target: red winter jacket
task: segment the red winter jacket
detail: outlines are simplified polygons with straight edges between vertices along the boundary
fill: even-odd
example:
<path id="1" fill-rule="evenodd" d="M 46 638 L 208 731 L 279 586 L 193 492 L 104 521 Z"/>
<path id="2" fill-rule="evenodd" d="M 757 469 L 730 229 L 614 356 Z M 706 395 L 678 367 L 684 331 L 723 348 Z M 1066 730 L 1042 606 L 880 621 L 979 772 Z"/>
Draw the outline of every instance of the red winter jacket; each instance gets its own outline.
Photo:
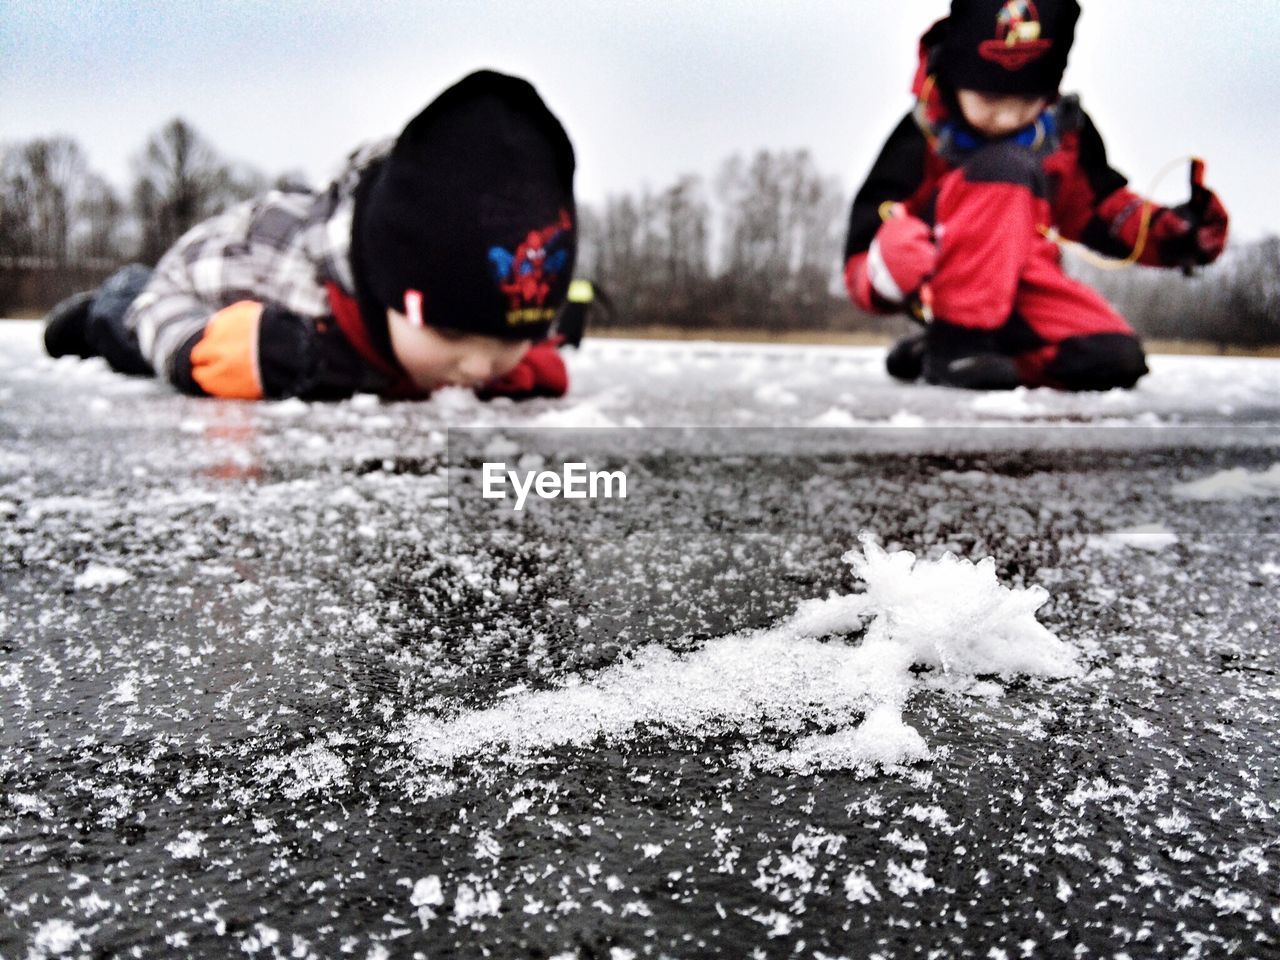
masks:
<path id="1" fill-rule="evenodd" d="M 880 211 L 885 201 L 902 202 L 910 213 L 929 222 L 941 179 L 962 161 L 939 136 L 952 116 L 946 98 L 934 81 L 928 64 L 944 28 L 938 23 L 920 40 L 919 65 L 911 89 L 918 103 L 891 134 L 853 203 L 845 251 L 845 280 L 853 300 L 866 311 L 893 312 L 902 307 L 880 301 L 866 280 L 866 254 L 882 222 Z M 1051 225 L 1065 238 L 1082 243 L 1107 256 L 1126 258 L 1136 248 L 1144 199 L 1127 188 L 1127 179 L 1109 166 L 1102 138 L 1074 95 L 1060 98 L 1051 108 L 1056 133 L 1043 150 L 1043 166 L 1050 188 Z M 1162 259 L 1159 244 L 1148 243 L 1138 262 L 1154 266 L 1176 266 Z M 1151 222 L 1155 222 L 1165 208 L 1155 205 Z"/>

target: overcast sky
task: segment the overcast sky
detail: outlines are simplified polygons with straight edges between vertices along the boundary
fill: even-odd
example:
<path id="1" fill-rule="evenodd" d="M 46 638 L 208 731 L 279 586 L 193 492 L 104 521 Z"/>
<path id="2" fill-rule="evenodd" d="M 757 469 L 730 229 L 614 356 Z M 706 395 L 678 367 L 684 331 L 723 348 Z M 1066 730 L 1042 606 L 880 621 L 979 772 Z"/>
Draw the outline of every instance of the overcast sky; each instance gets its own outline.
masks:
<path id="1" fill-rule="evenodd" d="M 529 77 L 566 125 L 579 153 L 579 197 L 591 203 L 612 192 L 664 186 L 686 171 L 711 176 L 727 154 L 761 148 L 810 148 L 823 172 L 838 175 L 851 192 L 861 181 L 887 133 L 908 107 L 917 36 L 948 8 L 946 0 L 561 0 L 556 4 L 501 0 L 374 0 L 360 3 L 283 1 L 0 0 L 0 141 L 63 133 L 79 139 L 93 166 L 122 187 L 145 137 L 177 114 L 187 119 L 224 154 L 272 173 L 301 169 L 318 185 L 360 141 L 394 133 L 440 90 L 472 69 L 487 66 Z M 1144 191 L 1168 160 L 1194 152 L 1207 157 L 1209 182 L 1225 197 L 1239 239 L 1280 231 L 1279 159 L 1280 3 L 1275 0 L 1083 0 L 1084 12 L 1065 88 L 1079 91 L 1108 143 L 1112 163 Z M 1186 175 L 1180 166 L 1156 191 L 1158 200 L 1185 199 Z"/>

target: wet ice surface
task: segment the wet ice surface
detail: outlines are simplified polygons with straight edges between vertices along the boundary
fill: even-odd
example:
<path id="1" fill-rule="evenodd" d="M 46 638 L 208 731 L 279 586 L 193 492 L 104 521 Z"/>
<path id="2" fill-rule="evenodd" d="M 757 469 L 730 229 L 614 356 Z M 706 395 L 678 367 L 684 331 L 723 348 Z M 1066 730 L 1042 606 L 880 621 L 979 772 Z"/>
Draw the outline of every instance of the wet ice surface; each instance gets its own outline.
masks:
<path id="1" fill-rule="evenodd" d="M 1277 625 L 1280 381 L 1271 362 L 1159 358 L 1139 391 L 1090 397 L 1027 392 L 985 397 L 887 383 L 878 352 L 595 342 L 574 358 L 572 398 L 518 407 L 444 395 L 427 404 L 230 404 L 184 399 L 91 365 L 41 359 L 33 324 L 0 324 L 0 956 L 748 957 L 1116 955 L 1265 956 L 1280 950 Z M 486 449 L 554 461 L 555 430 L 532 435 L 515 428 L 605 427 L 600 455 L 650 487 L 609 510 L 535 509 L 520 519 L 467 507 L 449 465 L 450 426 L 500 425 Z M 928 594 L 903 570 L 884 572 L 874 617 L 875 573 L 851 565 L 868 530 L 891 566 L 912 550 Z M 787 432 L 725 454 L 725 432 L 670 434 L 669 426 L 763 427 L 783 424 L 836 430 Z M 962 427 L 1012 423 L 1033 429 L 970 436 L 961 450 L 944 449 Z M 1065 660 L 1001 666 L 1054 640 Z M 978 623 L 967 645 L 937 623 Z M 1019 642 L 994 653 L 981 642 L 1004 635 Z"/>

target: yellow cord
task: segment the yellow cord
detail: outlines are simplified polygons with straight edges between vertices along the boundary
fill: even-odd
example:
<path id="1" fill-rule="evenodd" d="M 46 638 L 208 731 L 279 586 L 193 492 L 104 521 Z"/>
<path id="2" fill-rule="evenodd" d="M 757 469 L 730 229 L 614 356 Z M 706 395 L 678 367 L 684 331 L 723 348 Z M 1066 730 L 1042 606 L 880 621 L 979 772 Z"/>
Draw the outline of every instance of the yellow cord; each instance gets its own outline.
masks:
<path id="1" fill-rule="evenodd" d="M 1099 269 L 1110 271 L 1125 269 L 1136 265 L 1145 252 L 1154 212 L 1157 206 L 1154 201 L 1144 198 L 1139 223 L 1139 231 L 1133 248 L 1127 257 L 1118 260 L 1099 255 L 1081 243 L 1063 238 L 1052 228 L 1042 225 L 1037 227 L 1040 233 L 1060 247 L 1073 249 L 1075 253 Z M 1147 197 L 1153 194 L 1167 175 L 1180 164 L 1197 161 L 1195 156 L 1177 157 L 1165 165 L 1154 179 L 1147 193 Z"/>

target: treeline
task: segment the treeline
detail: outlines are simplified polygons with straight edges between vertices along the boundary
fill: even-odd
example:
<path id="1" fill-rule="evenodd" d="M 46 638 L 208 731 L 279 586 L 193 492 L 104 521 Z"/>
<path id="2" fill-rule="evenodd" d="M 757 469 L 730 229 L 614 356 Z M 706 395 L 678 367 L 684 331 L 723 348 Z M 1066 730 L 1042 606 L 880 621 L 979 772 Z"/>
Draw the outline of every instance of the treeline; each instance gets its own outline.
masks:
<path id="1" fill-rule="evenodd" d="M 1071 272 L 1102 291 L 1142 335 L 1152 338 L 1202 341 L 1225 346 L 1257 347 L 1280 344 L 1280 237 L 1269 236 L 1257 242 L 1232 245 L 1215 264 L 1202 269 L 1189 278 L 1173 270 L 1132 269 L 1106 270 L 1075 257 L 1070 258 Z"/>
<path id="2" fill-rule="evenodd" d="M 152 263 L 192 225 L 272 186 L 273 182 L 253 167 L 229 161 L 185 121 L 176 118 L 152 135 L 134 159 L 132 181 L 123 195 L 91 168 L 84 150 L 71 138 L 50 136 L 0 149 L 0 316 L 19 310 L 44 310 L 62 296 L 95 283 L 120 264 L 132 261 Z M 295 175 L 274 180 L 275 186 L 297 183 Z"/>
<path id="3" fill-rule="evenodd" d="M 697 176 L 684 176 L 667 189 L 613 196 L 601 208 L 582 211 L 583 272 L 599 280 L 617 301 L 617 325 L 788 330 L 830 330 L 898 333 L 909 328 L 903 319 L 869 316 L 849 305 L 839 273 L 848 206 L 839 182 L 818 172 L 808 152 L 760 152 L 748 161 L 736 156 L 726 161 L 710 187 Z M 1068 269 L 1102 291 L 1146 337 L 1253 347 L 1280 343 L 1280 238 L 1272 236 L 1257 242 L 1233 245 L 1217 263 L 1188 278 L 1173 270 L 1136 268 L 1105 269 L 1068 252 Z"/>
<path id="4" fill-rule="evenodd" d="M 750 157 L 730 156 L 710 181 L 688 174 L 664 189 L 614 195 L 598 206 L 581 205 L 580 274 L 596 279 L 611 295 L 617 309 L 610 321 L 618 325 L 777 331 L 864 331 L 898 333 L 909 328 L 903 319 L 867 316 L 850 306 L 839 275 L 848 200 L 839 180 L 819 171 L 808 151 L 761 151 Z M 303 176 L 295 173 L 272 178 L 251 167 L 228 160 L 184 120 L 175 119 L 153 134 L 134 158 L 132 181 L 123 195 L 91 168 L 82 147 L 67 137 L 44 138 L 0 148 L 0 316 L 42 312 L 63 296 L 95 285 L 117 266 L 130 261 L 154 262 L 188 228 L 232 204 L 268 189 L 306 187 Z M 1188 279 L 1170 270 L 1103 270 L 1080 258 L 1068 256 L 1071 271 L 1102 290 L 1145 336 L 1247 346 L 1280 344 L 1280 237 L 1232 247 L 1220 262 Z"/>
<path id="5" fill-rule="evenodd" d="M 688 174 L 666 189 L 610 197 L 602 207 L 581 210 L 582 272 L 598 280 L 617 302 L 619 324 L 785 330 L 865 327 L 874 320 L 856 316 L 843 294 L 838 271 L 848 204 L 839 180 L 820 173 L 808 151 L 757 152 L 750 160 L 735 155 L 724 162 L 711 184 Z"/>

